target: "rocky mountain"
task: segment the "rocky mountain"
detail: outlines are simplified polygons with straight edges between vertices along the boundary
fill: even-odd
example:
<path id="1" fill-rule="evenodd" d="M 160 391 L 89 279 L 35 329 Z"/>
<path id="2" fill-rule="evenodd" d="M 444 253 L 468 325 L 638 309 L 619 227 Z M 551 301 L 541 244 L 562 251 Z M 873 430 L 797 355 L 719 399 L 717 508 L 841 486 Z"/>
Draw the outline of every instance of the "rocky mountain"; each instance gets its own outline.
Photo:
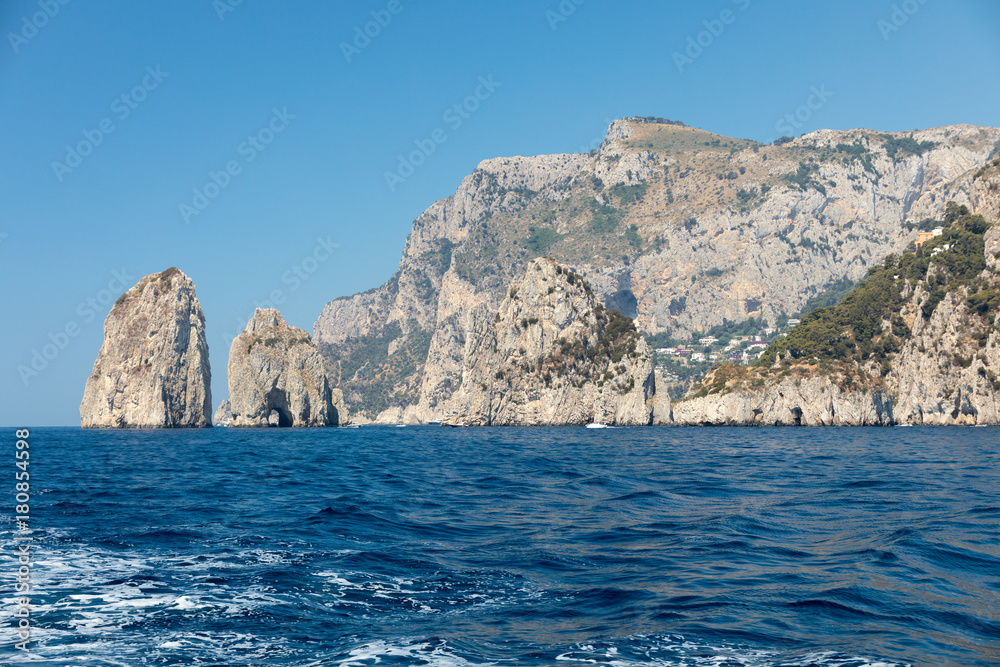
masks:
<path id="1" fill-rule="evenodd" d="M 220 426 L 229 426 L 232 420 L 232 414 L 231 405 L 229 400 L 224 400 L 219 406 L 216 411 L 213 420 L 215 425 Z"/>
<path id="2" fill-rule="evenodd" d="M 679 337 L 717 325 L 795 313 L 810 298 L 845 276 L 856 282 L 888 252 L 900 253 L 915 236 L 918 222 L 942 215 L 946 199 L 970 203 L 972 178 L 1000 146 L 1000 129 L 960 126 L 893 134 L 864 130 L 815 132 L 774 146 L 733 139 L 668 122 L 628 119 L 613 123 L 601 148 L 589 154 L 502 158 L 483 161 L 453 195 L 434 204 L 414 222 L 398 272 L 380 288 L 329 302 L 316 322 L 313 333 L 333 378 L 354 410 L 381 421 L 436 419 L 461 383 L 470 315 L 480 304 L 497 311 L 510 285 L 535 257 L 551 257 L 587 278 L 602 304 L 634 318 L 638 329 L 647 334 L 667 332 Z"/>
<path id="3" fill-rule="evenodd" d="M 233 340 L 230 350 L 228 369 L 231 417 L 230 427 L 266 427 L 270 425 L 286 427 L 337 426 L 345 416 L 340 389 L 332 389 L 321 358 L 311 337 L 307 332 L 287 324 L 276 309 L 257 309 L 243 332 Z"/>
<path id="4" fill-rule="evenodd" d="M 949 202 L 942 222 L 925 221 L 922 238 L 900 257 L 892 254 L 870 269 L 865 280 L 838 305 L 813 311 L 783 339 L 771 345 L 753 368 L 725 365 L 715 369 L 696 386 L 691 396 L 673 406 L 674 421 L 679 424 L 967 424 L 1000 424 L 1000 224 L 1000 162 L 999 158 L 970 177 L 968 200 L 973 208 Z"/>
<path id="5" fill-rule="evenodd" d="M 105 320 L 103 344 L 87 381 L 80 409 L 82 428 L 174 428 L 211 426 L 211 373 L 205 333 L 205 319 L 192 281 L 177 268 L 169 268 L 161 273 L 148 275 L 119 297 Z"/>
<path id="6" fill-rule="evenodd" d="M 650 350 L 630 319 L 603 306 L 582 276 L 548 258 L 530 261 L 523 278 L 511 286 L 496 312 L 483 303 L 470 312 L 460 386 L 444 408 L 447 422 L 474 425 L 560 425 L 598 423 L 625 425 L 646 425 L 653 422 L 656 408 L 662 421 L 669 417 L 669 396 L 656 397 Z"/>

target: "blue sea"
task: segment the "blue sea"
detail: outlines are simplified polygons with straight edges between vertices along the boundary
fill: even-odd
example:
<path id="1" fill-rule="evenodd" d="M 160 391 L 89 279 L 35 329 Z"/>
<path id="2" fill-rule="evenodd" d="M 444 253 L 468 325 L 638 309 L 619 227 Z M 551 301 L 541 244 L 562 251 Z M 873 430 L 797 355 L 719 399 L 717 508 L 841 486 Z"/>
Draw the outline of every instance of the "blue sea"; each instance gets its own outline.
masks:
<path id="1" fill-rule="evenodd" d="M 14 649 L 15 560 L 13 512 L 14 432 L 6 429 L 11 509 L 0 520 L 3 582 L 1 663 L 71 666 L 148 665 L 431 666 L 793 666 L 1000 665 L 1000 428 L 805 428 L 475 429 L 367 427 L 307 430 L 93 431 L 42 428 L 31 432 L 32 632 L 29 655 Z"/>

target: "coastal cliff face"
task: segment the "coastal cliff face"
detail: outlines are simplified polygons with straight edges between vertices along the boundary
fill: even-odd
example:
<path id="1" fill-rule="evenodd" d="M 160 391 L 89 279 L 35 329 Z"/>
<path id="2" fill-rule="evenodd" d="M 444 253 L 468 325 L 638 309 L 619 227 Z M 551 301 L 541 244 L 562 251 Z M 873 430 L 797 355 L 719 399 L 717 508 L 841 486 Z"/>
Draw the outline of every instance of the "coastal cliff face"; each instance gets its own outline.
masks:
<path id="1" fill-rule="evenodd" d="M 912 335 L 894 360 L 886 382 L 896 397 L 895 417 L 900 423 L 921 424 L 1000 424 L 1000 267 L 1000 170 L 1000 157 L 966 178 L 967 186 L 959 189 L 969 194 L 965 200 L 972 212 L 994 224 L 982 234 L 983 260 L 982 270 L 976 277 L 941 294 L 935 292 L 951 275 L 947 267 L 938 267 L 933 272 L 934 279 L 918 286 L 902 314 L 912 327 Z M 930 309 L 930 317 L 922 317 L 924 309 Z"/>
<path id="2" fill-rule="evenodd" d="M 968 280 L 956 281 L 953 262 L 947 262 L 948 253 L 941 253 L 941 262 L 929 270 L 931 278 L 916 286 L 913 296 L 901 313 L 912 329 L 911 334 L 893 360 L 885 383 L 895 397 L 894 417 L 898 423 L 948 425 L 1000 424 L 1000 158 L 996 158 L 974 174 L 965 176 L 967 199 L 971 214 L 979 216 L 991 226 L 982 234 L 982 264 L 975 264 L 967 273 L 982 269 Z"/>
<path id="3" fill-rule="evenodd" d="M 568 425 L 594 422 L 621 425 L 647 425 L 653 422 L 655 388 L 651 353 L 629 318 L 603 307 L 581 276 L 551 260 L 539 259 L 529 263 L 523 279 L 513 284 L 496 312 L 481 304 L 469 314 L 461 386 L 445 408 L 446 421 L 478 425 Z"/>
<path id="4" fill-rule="evenodd" d="M 224 400 L 219 406 L 215 413 L 213 420 L 215 425 L 220 426 L 229 426 L 232 419 L 231 405 L 229 400 Z"/>
<path id="5" fill-rule="evenodd" d="M 632 119 L 613 123 L 601 148 L 589 154 L 502 158 L 483 161 L 452 196 L 434 204 L 414 222 L 397 274 L 376 290 L 329 302 L 316 322 L 313 333 L 333 378 L 345 391 L 346 401 L 369 419 L 424 421 L 443 417 L 443 408 L 461 383 L 470 312 L 480 305 L 497 311 L 510 285 L 535 257 L 551 257 L 586 277 L 600 302 L 634 318 L 638 328 L 649 335 L 669 330 L 674 337 L 754 317 L 773 322 L 782 314 L 794 314 L 810 298 L 845 276 L 857 281 L 888 252 L 901 252 L 917 233 L 911 224 L 942 214 L 946 199 L 969 204 L 993 195 L 975 187 L 973 176 L 997 150 L 1000 129 L 956 126 L 903 134 L 885 134 L 864 130 L 815 132 L 783 144 L 767 146 L 675 125 Z"/>
<path id="6" fill-rule="evenodd" d="M 886 384 L 895 397 L 894 418 L 898 423 L 944 425 L 1000 424 L 1000 326 L 995 308 L 984 316 L 968 305 L 969 290 L 964 288 L 946 295 L 928 318 L 913 315 L 913 336 L 893 360 Z M 912 304 L 926 303 L 930 295 L 926 290 L 916 293 Z"/>
<path id="7" fill-rule="evenodd" d="M 1000 424 L 1000 231 L 997 195 L 1000 191 L 1000 164 L 998 160 L 979 173 L 970 189 L 976 211 L 949 203 L 940 234 L 912 253 L 889 256 L 838 306 L 816 310 L 782 340 L 770 347 L 756 368 L 725 366 L 717 368 L 696 385 L 691 396 L 672 407 L 676 424 L 742 424 L 860 425 L 903 424 L 962 425 Z"/>
<path id="8" fill-rule="evenodd" d="M 345 416 L 340 390 L 332 389 L 321 359 L 309 333 L 286 323 L 276 309 L 258 309 L 244 331 L 234 339 L 230 349 L 228 379 L 230 395 L 231 427 L 267 427 L 271 425 L 291 427 L 337 426 Z"/>
<path id="9" fill-rule="evenodd" d="M 877 389 L 869 391 L 844 391 L 828 377 L 791 377 L 756 388 L 746 388 L 740 391 L 718 395 L 700 396 L 674 404 L 672 424 L 679 425 L 752 426 L 824 426 L 839 425 L 862 426 L 885 426 L 893 424 L 893 404 L 890 392 Z"/>
<path id="10" fill-rule="evenodd" d="M 180 270 L 172 267 L 161 273 L 146 276 L 120 297 L 105 320 L 104 341 L 86 385 L 80 411 L 82 428 L 179 428 L 211 426 L 211 373 L 205 331 L 205 318 L 196 296 L 194 283 Z"/>

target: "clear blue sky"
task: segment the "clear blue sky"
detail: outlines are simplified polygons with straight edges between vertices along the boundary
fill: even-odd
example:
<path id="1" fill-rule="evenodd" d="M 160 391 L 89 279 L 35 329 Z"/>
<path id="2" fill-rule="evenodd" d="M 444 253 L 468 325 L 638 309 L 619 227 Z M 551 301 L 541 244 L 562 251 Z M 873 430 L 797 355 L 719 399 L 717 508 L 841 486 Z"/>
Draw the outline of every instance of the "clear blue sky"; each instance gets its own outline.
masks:
<path id="1" fill-rule="evenodd" d="M 449 195 L 480 160 L 497 156 L 579 152 L 596 146 L 610 120 L 629 115 L 660 115 L 724 135 L 768 141 L 781 135 L 775 124 L 809 100 L 813 86 L 830 95 L 796 133 L 823 128 L 903 130 L 961 123 L 1000 126 L 1000 5 L 990 0 L 923 0 L 826 2 L 719 0 L 708 2 L 613 2 L 597 0 L 475 2 L 398 0 L 346 1 L 194 0 L 163 2 L 8 0 L 0 4 L 0 197 L 0 263 L 6 316 L 0 332 L 0 425 L 76 425 L 83 386 L 101 344 L 103 320 L 121 289 L 113 271 L 123 272 L 131 285 L 143 275 L 176 265 L 194 279 L 207 319 L 215 404 L 227 396 L 225 371 L 230 340 L 272 291 L 279 290 L 287 320 L 309 331 L 326 301 L 379 285 L 395 271 L 411 221 L 435 200 Z M 384 174 L 436 132 L 447 139 L 391 191 Z M 68 326 L 76 333 L 26 386 L 18 369 Z M 194 196 L 232 163 L 234 174 L 209 202 Z M 318 237 L 340 245 L 327 261 L 311 263 Z M 466 118 L 448 110 L 478 90 L 483 98 Z M 376 36 L 345 54 L 344 47 L 375 18 L 387 25 L 367 27 Z M 700 34 L 704 47 L 677 59 Z M 204 206 L 185 220 L 179 206 Z M 66 156 L 83 141 L 84 157 Z M 86 300 L 97 301 L 96 318 Z"/>

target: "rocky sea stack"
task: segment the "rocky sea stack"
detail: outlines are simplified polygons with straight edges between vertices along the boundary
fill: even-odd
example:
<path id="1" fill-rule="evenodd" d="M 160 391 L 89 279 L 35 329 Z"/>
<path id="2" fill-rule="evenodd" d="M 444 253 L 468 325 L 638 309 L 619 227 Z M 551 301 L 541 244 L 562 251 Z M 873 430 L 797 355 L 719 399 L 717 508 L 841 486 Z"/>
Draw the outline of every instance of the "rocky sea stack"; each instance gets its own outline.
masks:
<path id="1" fill-rule="evenodd" d="M 86 385 L 80 409 L 82 428 L 182 428 L 211 426 L 211 374 L 203 311 L 196 297 L 194 283 L 176 267 L 146 276 L 117 300 L 105 321 L 103 344 Z"/>
<path id="2" fill-rule="evenodd" d="M 548 258 L 531 261 L 523 278 L 510 287 L 497 312 L 480 305 L 470 315 L 461 386 L 447 406 L 448 421 L 479 425 L 568 425 L 594 422 L 623 425 L 646 425 L 654 422 L 654 412 L 669 412 L 669 398 L 662 396 L 662 405 L 657 411 L 652 359 L 646 343 L 629 318 L 600 304 L 590 286 L 580 275 Z"/>
<path id="3" fill-rule="evenodd" d="M 341 422 L 343 412 L 341 391 L 331 388 L 321 357 L 308 333 L 286 323 L 279 312 L 273 309 L 258 309 L 244 331 L 234 339 L 230 349 L 228 377 L 232 418 L 230 427 L 266 427 L 270 425 L 293 427 L 337 426 Z"/>

